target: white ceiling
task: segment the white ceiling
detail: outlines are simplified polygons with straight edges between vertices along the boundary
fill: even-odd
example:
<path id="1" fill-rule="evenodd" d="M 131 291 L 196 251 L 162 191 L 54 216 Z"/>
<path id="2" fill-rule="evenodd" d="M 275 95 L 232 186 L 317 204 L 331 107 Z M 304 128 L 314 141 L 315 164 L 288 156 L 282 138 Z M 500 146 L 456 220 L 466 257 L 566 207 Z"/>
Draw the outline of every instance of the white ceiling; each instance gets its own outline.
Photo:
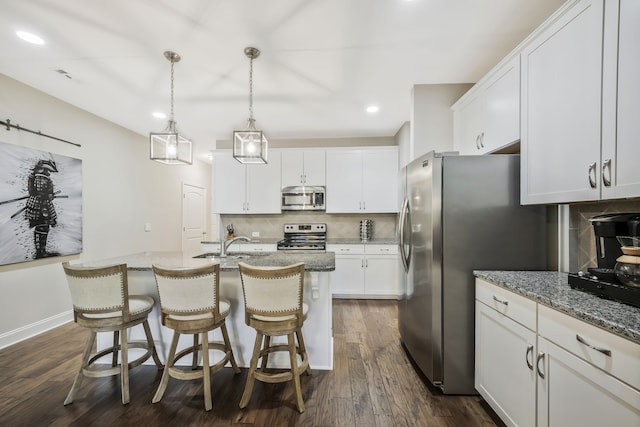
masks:
<path id="1" fill-rule="evenodd" d="M 164 129 L 167 120 L 152 118 L 152 111 L 169 112 L 170 64 L 162 55 L 166 49 L 179 53 L 183 59 L 175 65 L 175 118 L 181 133 L 193 139 L 198 154 L 213 148 L 216 140 L 229 140 L 234 129 L 245 127 L 248 116 L 249 61 L 242 50 L 253 45 L 263 52 L 254 62 L 254 114 L 257 125 L 271 139 L 393 136 L 410 115 L 410 88 L 415 84 L 475 82 L 565 1 L 560 0 L 116 0 L 0 0 L 0 73 L 143 135 Z M 17 30 L 33 31 L 47 41 L 43 46 L 29 45 L 15 36 Z M 28 118 L 12 117 L 9 110 L 6 118 L 29 128 Z M 364 107 L 374 103 L 381 108 L 377 114 L 367 114 Z"/>

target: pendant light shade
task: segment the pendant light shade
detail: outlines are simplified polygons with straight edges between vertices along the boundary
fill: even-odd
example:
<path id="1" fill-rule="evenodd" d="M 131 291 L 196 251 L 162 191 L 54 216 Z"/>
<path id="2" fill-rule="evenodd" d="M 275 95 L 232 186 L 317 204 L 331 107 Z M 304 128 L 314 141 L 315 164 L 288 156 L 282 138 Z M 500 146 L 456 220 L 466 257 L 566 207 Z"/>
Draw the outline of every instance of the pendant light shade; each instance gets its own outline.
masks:
<path id="1" fill-rule="evenodd" d="M 192 164 L 192 142 L 178 133 L 174 116 L 174 64 L 180 61 L 180 57 L 177 53 L 170 51 L 164 51 L 164 57 L 171 62 L 171 110 L 168 124 L 163 132 L 150 132 L 150 159 L 165 164 Z"/>
<path id="2" fill-rule="evenodd" d="M 233 157 L 241 163 L 249 164 L 254 163 L 263 164 L 267 163 L 267 156 L 268 142 L 266 137 L 262 131 L 255 128 L 255 120 L 253 117 L 253 103 L 252 99 L 253 93 L 252 89 L 253 83 L 253 60 L 260 55 L 260 50 L 253 47 L 248 47 L 243 50 L 245 54 L 250 60 L 249 87 L 249 110 L 250 116 L 245 130 L 234 131 L 233 136 Z"/>

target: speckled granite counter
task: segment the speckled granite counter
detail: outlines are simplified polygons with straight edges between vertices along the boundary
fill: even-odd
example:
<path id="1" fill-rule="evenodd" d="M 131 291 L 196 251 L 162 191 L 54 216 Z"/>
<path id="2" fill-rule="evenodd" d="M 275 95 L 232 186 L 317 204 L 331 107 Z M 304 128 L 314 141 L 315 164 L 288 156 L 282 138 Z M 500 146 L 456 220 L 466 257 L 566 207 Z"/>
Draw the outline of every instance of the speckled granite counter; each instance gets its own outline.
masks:
<path id="1" fill-rule="evenodd" d="M 475 276 L 514 292 L 576 318 L 597 326 L 640 344 L 640 309 L 629 305 L 604 299 L 579 290 L 571 289 L 567 281 L 567 273 L 543 271 L 474 271 Z"/>
<path id="2" fill-rule="evenodd" d="M 95 261 L 84 261 L 78 264 L 84 266 L 97 266 L 122 263 L 126 263 L 129 270 L 150 270 L 153 264 L 169 267 L 195 267 L 218 262 L 222 271 L 229 270 L 238 270 L 238 263 L 243 262 L 256 266 L 284 266 L 299 262 L 305 262 L 305 271 L 316 272 L 326 272 L 335 270 L 335 255 L 331 252 L 298 252 L 279 251 L 275 252 L 230 253 L 228 257 L 222 258 L 193 258 L 191 254 L 185 254 L 181 252 L 144 252 Z"/>

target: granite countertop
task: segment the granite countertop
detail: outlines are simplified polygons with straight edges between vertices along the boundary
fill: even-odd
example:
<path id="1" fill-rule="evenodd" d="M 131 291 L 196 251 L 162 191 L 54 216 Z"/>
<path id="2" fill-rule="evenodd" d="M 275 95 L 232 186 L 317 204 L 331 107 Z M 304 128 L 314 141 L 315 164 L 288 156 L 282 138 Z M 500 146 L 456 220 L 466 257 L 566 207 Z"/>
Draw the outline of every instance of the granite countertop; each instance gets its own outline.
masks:
<path id="1" fill-rule="evenodd" d="M 640 308 L 626 304 L 601 298 L 583 291 L 573 289 L 569 286 L 567 273 L 546 271 L 474 271 L 475 276 L 514 292 L 564 313 L 609 331 L 640 344 Z"/>
<path id="2" fill-rule="evenodd" d="M 304 261 L 306 271 L 315 272 L 327 272 L 335 270 L 335 256 L 333 252 L 293 252 L 278 251 L 280 252 L 232 253 L 227 257 L 221 259 L 216 257 L 212 258 L 193 258 L 193 254 L 187 254 L 180 252 L 144 252 L 94 261 L 83 261 L 73 265 L 92 267 L 126 263 L 129 270 L 137 270 L 142 271 L 151 270 L 153 264 L 174 268 L 191 268 L 219 262 L 221 271 L 237 271 L 239 261 L 255 266 L 284 266 Z"/>

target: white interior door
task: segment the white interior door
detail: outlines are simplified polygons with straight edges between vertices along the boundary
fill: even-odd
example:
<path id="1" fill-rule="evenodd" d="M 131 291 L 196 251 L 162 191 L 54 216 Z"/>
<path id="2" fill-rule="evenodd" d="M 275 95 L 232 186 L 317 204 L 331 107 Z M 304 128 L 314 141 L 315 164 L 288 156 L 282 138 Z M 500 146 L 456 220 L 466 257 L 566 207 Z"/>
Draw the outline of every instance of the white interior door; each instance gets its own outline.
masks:
<path id="1" fill-rule="evenodd" d="M 182 190 L 182 251 L 187 253 L 202 252 L 202 247 L 201 243 L 205 229 L 206 188 L 183 183 Z"/>

